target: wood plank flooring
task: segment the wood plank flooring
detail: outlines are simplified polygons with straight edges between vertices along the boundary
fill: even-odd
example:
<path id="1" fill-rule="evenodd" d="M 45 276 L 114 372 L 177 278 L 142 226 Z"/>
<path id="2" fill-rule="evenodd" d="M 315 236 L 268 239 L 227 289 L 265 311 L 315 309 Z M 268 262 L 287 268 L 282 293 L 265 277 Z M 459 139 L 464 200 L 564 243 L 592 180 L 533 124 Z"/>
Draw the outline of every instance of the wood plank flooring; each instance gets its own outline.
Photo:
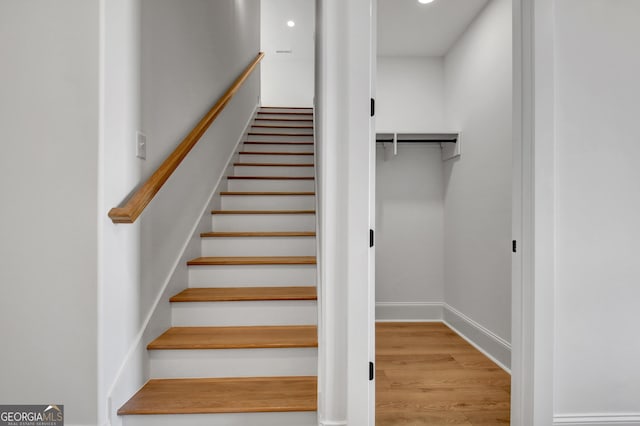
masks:
<path id="1" fill-rule="evenodd" d="M 510 424 L 510 375 L 495 364 L 445 325 L 435 323 L 376 323 L 376 426 L 461 425 L 484 426 Z"/>

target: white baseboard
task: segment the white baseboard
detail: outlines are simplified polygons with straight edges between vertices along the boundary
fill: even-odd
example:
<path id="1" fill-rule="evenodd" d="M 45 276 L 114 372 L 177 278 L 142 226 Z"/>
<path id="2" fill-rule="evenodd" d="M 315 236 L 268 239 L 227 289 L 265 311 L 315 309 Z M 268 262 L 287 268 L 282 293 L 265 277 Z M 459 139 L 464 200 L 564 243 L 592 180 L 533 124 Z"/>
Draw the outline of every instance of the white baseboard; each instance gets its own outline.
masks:
<path id="1" fill-rule="evenodd" d="M 599 413 L 597 414 L 582 414 L 560 415 L 554 416 L 553 424 L 563 426 L 576 426 L 580 425 L 597 426 L 622 425 L 633 426 L 640 426 L 640 413 Z"/>
<path id="2" fill-rule="evenodd" d="M 347 425 L 347 421 L 345 420 L 323 420 L 319 422 L 319 426 L 345 426 Z"/>
<path id="3" fill-rule="evenodd" d="M 443 304 L 440 302 L 396 302 L 376 302 L 375 315 L 376 321 L 386 322 L 397 321 L 442 321 L 443 317 Z"/>
<path id="4" fill-rule="evenodd" d="M 443 309 L 443 319 L 445 324 L 455 331 L 462 337 L 492 360 L 510 374 L 511 360 L 511 344 L 505 340 L 449 305 L 444 304 Z"/>

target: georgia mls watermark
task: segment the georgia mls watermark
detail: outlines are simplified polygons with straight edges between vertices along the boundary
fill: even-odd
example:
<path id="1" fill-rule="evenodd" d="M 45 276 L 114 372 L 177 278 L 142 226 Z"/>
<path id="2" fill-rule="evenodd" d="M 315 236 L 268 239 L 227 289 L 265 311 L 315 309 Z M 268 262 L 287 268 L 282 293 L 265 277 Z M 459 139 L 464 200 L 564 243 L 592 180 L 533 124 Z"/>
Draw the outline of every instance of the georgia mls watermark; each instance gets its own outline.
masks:
<path id="1" fill-rule="evenodd" d="M 64 426 L 64 405 L 0 405 L 0 426 Z"/>

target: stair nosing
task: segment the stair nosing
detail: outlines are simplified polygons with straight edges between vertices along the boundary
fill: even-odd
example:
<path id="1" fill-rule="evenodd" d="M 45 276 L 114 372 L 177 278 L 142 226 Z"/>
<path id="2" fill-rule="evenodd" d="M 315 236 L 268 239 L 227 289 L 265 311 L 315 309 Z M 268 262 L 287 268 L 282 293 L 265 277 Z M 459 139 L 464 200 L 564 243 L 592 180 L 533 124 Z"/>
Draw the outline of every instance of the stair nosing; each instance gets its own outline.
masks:
<path id="1" fill-rule="evenodd" d="M 295 191 L 243 191 L 224 191 L 220 192 L 220 196 L 315 196 L 315 192 Z"/>
<path id="2" fill-rule="evenodd" d="M 296 176 L 228 176 L 227 179 L 232 180 L 315 180 L 315 177 L 311 176 L 304 176 L 300 177 Z"/>
<path id="3" fill-rule="evenodd" d="M 228 215 L 241 215 L 264 214 L 310 214 L 315 215 L 317 211 L 313 210 L 212 210 L 210 214 L 217 215 L 215 214 Z"/>
<path id="4" fill-rule="evenodd" d="M 257 114 L 272 115 L 313 115 L 313 113 L 311 112 L 287 112 L 275 111 L 271 112 L 267 111 L 257 111 Z"/>
<path id="5" fill-rule="evenodd" d="M 230 409 L 226 406 L 217 406 L 213 404 L 206 406 L 201 403 L 189 405 L 182 402 L 176 406 L 168 407 L 166 403 L 155 407 L 150 401 L 149 394 L 156 392 L 164 397 L 167 393 L 174 395 L 179 395 L 185 383 L 190 388 L 205 386 L 209 389 L 217 384 L 224 386 L 222 392 L 226 392 L 229 386 L 234 384 L 240 386 L 247 384 L 251 385 L 251 389 L 271 389 L 275 383 L 289 385 L 308 386 L 314 394 L 317 388 L 317 376 L 284 376 L 282 377 L 239 377 L 217 378 L 187 378 L 153 379 L 148 380 L 143 387 L 118 410 L 118 415 L 204 414 L 243 413 L 266 412 L 312 412 L 317 410 L 317 393 L 307 398 L 293 403 L 291 398 L 284 397 L 285 405 L 280 401 L 260 398 L 261 404 L 254 403 L 247 395 L 240 403 L 237 409 Z M 147 393 L 145 404 L 137 400 L 143 393 Z M 271 405 L 265 404 L 265 401 L 270 401 Z M 152 387 L 159 388 L 151 391 Z"/>
<path id="6" fill-rule="evenodd" d="M 187 266 L 231 266 L 254 265 L 316 265 L 317 261 L 316 256 L 230 256 L 226 257 L 222 256 L 204 256 L 192 259 L 187 262 Z"/>
<path id="7" fill-rule="evenodd" d="M 313 122 L 313 119 L 307 119 L 287 118 L 266 118 L 256 117 L 255 120 L 264 121 L 280 121 L 301 122 Z"/>
<path id="8" fill-rule="evenodd" d="M 313 167 L 316 165 L 312 163 L 304 163 L 300 164 L 292 163 L 250 163 L 238 162 L 233 164 L 236 167 Z"/>
<path id="9" fill-rule="evenodd" d="M 314 142 L 304 141 L 245 141 L 242 143 L 247 144 L 268 145 L 314 145 Z"/>
<path id="10" fill-rule="evenodd" d="M 271 152 L 249 151 L 241 151 L 240 150 L 239 155 L 260 155 L 275 156 L 279 155 L 284 156 L 313 156 L 315 152 L 286 152 L 288 151 L 282 152 Z"/>
<path id="11" fill-rule="evenodd" d="M 147 345 L 147 350 L 212 350 L 235 349 L 262 349 L 309 348 L 318 347 L 317 325 L 257 325 L 253 326 L 186 326 L 171 327 Z M 253 336 L 243 336 L 243 333 L 257 333 L 268 337 L 260 342 Z M 222 336 L 217 336 L 218 340 L 211 341 L 208 339 L 217 334 L 222 334 Z M 299 332 L 303 335 L 294 335 L 293 339 L 286 334 Z M 276 332 L 282 334 L 274 337 L 267 334 Z M 235 341 L 224 340 L 234 335 Z M 190 333 L 199 332 L 194 338 Z M 312 334 L 311 338 L 306 334 Z"/>
<path id="12" fill-rule="evenodd" d="M 260 237 L 315 237 L 317 232 L 311 231 L 277 231 L 271 232 L 265 231 L 241 232 L 217 232 L 204 232 L 200 234 L 200 238 L 227 238 Z"/>
<path id="13" fill-rule="evenodd" d="M 170 298 L 170 303 L 193 303 L 249 301 L 310 301 L 317 300 L 317 290 L 315 286 L 288 286 L 286 287 L 243 287 L 211 288 L 188 288 L 175 295 Z M 271 294 L 260 293 L 271 289 Z M 216 290 L 222 293 L 215 295 Z M 279 290 L 274 295 L 273 290 Z M 300 294 L 301 289 L 305 291 Z"/>
<path id="14" fill-rule="evenodd" d="M 294 126 L 274 125 L 270 125 L 254 124 L 250 127 L 255 128 L 260 128 L 281 129 L 313 129 L 313 126 Z"/>
<path id="15" fill-rule="evenodd" d="M 248 135 L 257 136 L 277 136 L 282 137 L 280 136 L 292 137 L 309 136 L 313 137 L 314 133 L 313 132 L 309 133 L 280 133 L 272 132 L 274 133 L 266 132 L 248 132 Z"/>

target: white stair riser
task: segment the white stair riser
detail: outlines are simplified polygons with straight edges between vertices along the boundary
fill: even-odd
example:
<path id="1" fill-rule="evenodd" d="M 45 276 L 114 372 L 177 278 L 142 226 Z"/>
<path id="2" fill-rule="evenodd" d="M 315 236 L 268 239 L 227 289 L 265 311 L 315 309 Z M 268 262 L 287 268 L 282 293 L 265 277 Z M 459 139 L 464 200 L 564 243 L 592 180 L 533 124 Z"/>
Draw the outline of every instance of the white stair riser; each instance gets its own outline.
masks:
<path id="1" fill-rule="evenodd" d="M 303 177 L 314 177 L 314 166 L 295 166 L 291 167 L 283 166 L 234 166 L 234 176 L 280 176 Z"/>
<path id="2" fill-rule="evenodd" d="M 173 327 L 183 326 L 187 327 L 194 326 L 237 326 L 268 325 L 308 325 L 317 323 L 317 304 L 315 300 L 300 300 L 282 301 L 271 300 L 267 301 L 244 301 L 171 303 Z"/>
<path id="3" fill-rule="evenodd" d="M 304 128 L 298 127 L 297 128 L 291 127 L 258 127 L 254 126 L 251 128 L 251 132 L 263 133 L 278 134 L 278 135 L 283 134 L 287 135 L 292 134 L 308 136 L 313 136 L 313 129 Z"/>
<path id="4" fill-rule="evenodd" d="M 275 119 L 265 120 L 259 119 L 261 120 L 255 120 L 253 124 L 255 125 L 286 126 L 313 126 L 313 122 L 311 118 L 299 118 L 292 120 L 279 120 Z"/>
<path id="5" fill-rule="evenodd" d="M 239 162 L 246 163 L 266 163 L 299 164 L 312 164 L 314 161 L 314 155 L 276 155 L 254 154 L 241 154 L 240 157 Z"/>
<path id="6" fill-rule="evenodd" d="M 247 138 L 248 141 L 265 141 L 288 142 L 313 142 L 314 140 L 313 135 L 287 135 L 283 136 L 277 135 L 250 134 L 249 134 Z M 266 132 L 254 132 L 257 133 L 268 133 Z"/>
<path id="7" fill-rule="evenodd" d="M 313 192 L 315 189 L 315 184 L 314 180 L 297 180 L 299 179 L 289 180 L 280 179 L 274 180 L 252 179 L 229 179 L 227 187 L 229 191 L 308 191 Z"/>
<path id="8" fill-rule="evenodd" d="M 212 217 L 212 228 L 216 231 L 264 231 L 268 232 L 273 231 L 315 231 L 316 225 L 316 219 L 314 214 L 214 214 Z"/>
<path id="9" fill-rule="evenodd" d="M 210 238 L 202 238 L 202 256 L 314 256 L 316 251 L 316 242 L 315 237 L 218 237 Z"/>
<path id="10" fill-rule="evenodd" d="M 268 426 L 318 426 L 318 421 L 316 412 L 269 412 L 265 413 L 242 413 L 220 414 L 199 414 L 177 415 L 137 415 L 123 416 L 123 426 L 247 426 L 251 425 Z"/>
<path id="11" fill-rule="evenodd" d="M 270 120 L 289 119 L 299 120 L 302 119 L 313 119 L 313 114 L 276 114 L 265 112 L 261 112 L 256 118 L 265 118 Z"/>
<path id="12" fill-rule="evenodd" d="M 205 266 L 189 266 L 189 287 L 195 288 L 200 287 L 243 287 L 266 286 L 303 286 L 316 284 L 316 265 L 210 265 Z"/>
<path id="13" fill-rule="evenodd" d="M 149 351 L 150 363 L 150 378 L 159 378 L 256 377 L 291 376 L 309 376 L 317 374 L 317 348 L 268 348 L 266 349 L 232 349 L 210 350 L 155 350 Z"/>
<path id="14" fill-rule="evenodd" d="M 244 143 L 242 149 L 243 151 L 256 152 L 314 152 L 314 145 L 288 144 L 260 144 Z"/>
<path id="15" fill-rule="evenodd" d="M 280 113 L 284 112 L 299 113 L 312 113 L 314 108 L 310 107 L 300 107 L 296 108 L 288 107 L 269 106 L 265 106 L 258 109 L 262 113 L 276 112 Z"/>
<path id="16" fill-rule="evenodd" d="M 221 207 L 225 210 L 313 210 L 315 207 L 315 197 L 312 195 L 269 195 L 265 196 L 261 195 L 223 195 L 221 198 Z"/>

